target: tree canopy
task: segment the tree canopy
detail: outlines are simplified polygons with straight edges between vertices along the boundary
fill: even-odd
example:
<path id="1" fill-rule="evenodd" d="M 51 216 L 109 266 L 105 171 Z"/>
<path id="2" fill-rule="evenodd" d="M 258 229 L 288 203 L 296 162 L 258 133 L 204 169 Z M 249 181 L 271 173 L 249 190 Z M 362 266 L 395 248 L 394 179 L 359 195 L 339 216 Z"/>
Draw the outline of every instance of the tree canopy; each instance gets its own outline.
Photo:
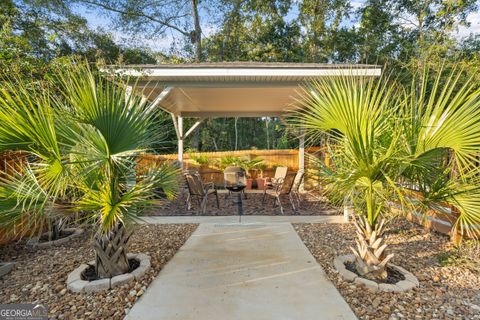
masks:
<path id="1" fill-rule="evenodd" d="M 0 68 L 4 74 L 21 74 L 34 80 L 47 76 L 52 63 L 62 63 L 63 58 L 73 55 L 85 56 L 91 63 L 124 64 L 238 61 L 347 63 L 382 64 L 393 74 L 407 83 L 419 68 L 438 70 L 451 63 L 463 66 L 467 72 L 473 73 L 480 60 L 480 35 L 475 33 L 462 37 L 456 32 L 469 26 L 468 16 L 480 10 L 476 0 L 452 1 L 430 0 L 365 0 L 360 2 L 348 0 L 174 0 L 170 1 L 106 0 L 5 0 L 0 3 Z M 204 122 L 186 146 L 198 150 L 221 150 L 237 148 L 283 148 L 295 146 L 295 142 L 289 137 L 279 119 L 260 118 L 256 119 L 212 119 Z M 104 23 L 101 28 L 92 23 L 92 14 Z M 243 132 L 253 132 L 248 140 Z M 124 41 L 119 35 L 129 37 L 130 41 Z M 171 140 L 175 139 L 172 128 Z"/>

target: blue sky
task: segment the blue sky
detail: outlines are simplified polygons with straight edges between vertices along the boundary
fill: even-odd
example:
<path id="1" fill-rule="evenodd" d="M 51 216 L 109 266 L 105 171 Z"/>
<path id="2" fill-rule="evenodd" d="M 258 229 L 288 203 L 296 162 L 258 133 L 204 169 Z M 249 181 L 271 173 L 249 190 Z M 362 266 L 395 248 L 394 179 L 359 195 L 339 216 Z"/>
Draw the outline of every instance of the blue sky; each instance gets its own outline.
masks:
<path id="1" fill-rule="evenodd" d="M 145 39 L 141 40 L 132 38 L 119 30 L 116 30 L 112 21 L 103 11 L 87 9 L 80 5 L 75 11 L 87 19 L 89 26 L 94 29 L 100 28 L 111 33 L 117 43 L 126 44 L 136 42 L 133 44 L 149 47 L 154 50 L 167 51 L 171 46 L 174 37 L 179 36 L 171 32 L 167 32 L 161 39 Z M 480 12 L 474 12 L 467 17 L 471 25 L 470 27 L 460 27 L 457 33 L 459 38 L 465 37 L 472 33 L 480 34 Z M 204 35 L 207 35 L 215 31 L 216 26 L 206 19 L 205 19 L 207 15 L 201 13 L 203 19 L 202 28 Z M 362 0 L 352 0 L 350 3 L 353 8 L 356 9 L 360 7 L 364 1 Z M 295 19 L 297 13 L 293 10 L 287 15 L 291 19 Z M 345 21 L 344 24 L 356 24 L 355 19 L 350 21 Z"/>

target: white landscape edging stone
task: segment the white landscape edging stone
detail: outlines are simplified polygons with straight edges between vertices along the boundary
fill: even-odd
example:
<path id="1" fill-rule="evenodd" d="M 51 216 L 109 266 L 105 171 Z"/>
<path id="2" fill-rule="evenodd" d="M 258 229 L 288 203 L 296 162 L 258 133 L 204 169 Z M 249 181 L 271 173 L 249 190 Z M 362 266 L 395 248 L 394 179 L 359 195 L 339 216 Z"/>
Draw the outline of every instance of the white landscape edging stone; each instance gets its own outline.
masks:
<path id="1" fill-rule="evenodd" d="M 52 246 L 59 245 L 66 243 L 72 239 L 79 236 L 84 233 L 84 230 L 80 228 L 65 228 L 64 231 L 73 231 L 71 232 L 73 233 L 66 237 L 59 239 L 53 241 L 39 242 L 40 237 L 34 237 L 28 240 L 26 245 L 35 248 L 39 248 L 48 247 Z"/>
<path id="2" fill-rule="evenodd" d="M 343 280 L 350 282 L 353 282 L 358 285 L 362 285 L 369 289 L 373 291 L 398 292 L 403 292 L 414 288 L 419 286 L 419 281 L 414 275 L 403 268 L 395 265 L 390 264 L 388 265 L 404 275 L 405 279 L 393 284 L 379 283 L 359 276 L 355 273 L 347 269 L 345 265 L 346 262 L 354 262 L 356 257 L 352 254 L 335 257 L 334 262 L 334 266 Z"/>
<path id="3" fill-rule="evenodd" d="M 114 288 L 135 280 L 138 280 L 151 268 L 150 257 L 144 254 L 138 253 L 140 254 L 127 254 L 128 259 L 136 259 L 140 263 L 138 267 L 130 273 L 122 274 L 112 278 L 89 281 L 83 280 L 82 277 L 83 272 L 91 265 L 92 265 L 96 262 L 92 261 L 87 264 L 82 264 L 68 275 L 66 283 L 67 283 L 67 289 L 73 292 L 83 292 L 87 293 Z"/>

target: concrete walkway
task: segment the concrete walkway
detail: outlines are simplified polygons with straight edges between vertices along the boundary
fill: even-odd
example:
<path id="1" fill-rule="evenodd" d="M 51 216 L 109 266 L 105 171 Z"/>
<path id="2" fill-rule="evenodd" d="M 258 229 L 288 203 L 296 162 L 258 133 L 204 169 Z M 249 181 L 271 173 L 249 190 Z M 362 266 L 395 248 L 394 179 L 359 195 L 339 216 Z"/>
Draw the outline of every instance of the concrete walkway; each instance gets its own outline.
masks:
<path id="1" fill-rule="evenodd" d="M 281 222 L 294 223 L 343 223 L 344 219 L 343 216 L 321 216 L 317 215 L 307 216 L 298 215 L 284 216 L 279 215 L 277 216 L 272 216 L 246 215 L 241 217 L 241 223 L 277 223 Z M 142 217 L 143 223 L 156 224 L 189 223 L 239 223 L 239 215 L 231 215 L 229 216 L 150 216 Z"/>
<path id="2" fill-rule="evenodd" d="M 149 287 L 146 292 L 133 307 L 125 319 L 152 319 L 241 320 L 254 320 L 273 319 L 277 320 L 342 319 L 356 319 L 354 314 L 333 285 L 326 277 L 325 273 L 305 246 L 290 223 L 231 223 L 202 223 L 185 244 L 159 274 Z"/>

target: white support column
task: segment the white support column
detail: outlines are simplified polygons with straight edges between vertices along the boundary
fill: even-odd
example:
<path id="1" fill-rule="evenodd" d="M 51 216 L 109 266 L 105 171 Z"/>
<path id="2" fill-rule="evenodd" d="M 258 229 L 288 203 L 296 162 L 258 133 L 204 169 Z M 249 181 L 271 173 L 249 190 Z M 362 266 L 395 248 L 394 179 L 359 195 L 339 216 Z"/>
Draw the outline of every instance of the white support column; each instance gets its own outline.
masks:
<path id="1" fill-rule="evenodd" d="M 299 148 L 298 163 L 299 171 L 304 171 L 305 169 L 305 138 L 303 134 L 299 137 Z"/>
<path id="2" fill-rule="evenodd" d="M 202 122 L 204 119 L 202 118 L 200 119 L 194 123 L 190 129 L 188 129 L 184 136 L 184 138 L 188 137 Z"/>
<path id="3" fill-rule="evenodd" d="M 129 110 L 130 109 L 133 101 L 132 102 L 131 98 L 133 91 L 133 87 L 129 85 L 125 87 L 125 103 L 128 103 Z"/>
<path id="4" fill-rule="evenodd" d="M 152 110 L 158 106 L 161 105 L 161 102 L 166 99 L 173 89 L 173 87 L 167 86 L 162 91 L 155 99 L 151 104 L 149 107 L 150 110 Z"/>
<path id="5" fill-rule="evenodd" d="M 182 168 L 183 168 L 183 154 L 184 148 L 183 123 L 183 118 L 180 116 L 177 117 L 178 143 L 178 160 Z"/>
<path id="6" fill-rule="evenodd" d="M 303 131 L 299 138 L 299 153 L 298 158 L 299 164 L 298 162 L 299 171 L 305 172 L 305 137 Z M 304 191 L 304 183 L 303 181 L 299 188 L 299 191 L 302 192 Z"/>
<path id="7" fill-rule="evenodd" d="M 176 134 L 177 136 L 178 156 L 177 158 L 182 168 L 183 168 L 183 160 L 184 142 L 185 138 L 189 136 L 201 123 L 204 119 L 202 118 L 195 122 L 193 126 L 187 130 L 187 131 L 184 135 L 183 130 L 183 117 L 181 116 L 177 116 L 172 113 L 171 114 L 171 115 L 175 129 Z"/>

